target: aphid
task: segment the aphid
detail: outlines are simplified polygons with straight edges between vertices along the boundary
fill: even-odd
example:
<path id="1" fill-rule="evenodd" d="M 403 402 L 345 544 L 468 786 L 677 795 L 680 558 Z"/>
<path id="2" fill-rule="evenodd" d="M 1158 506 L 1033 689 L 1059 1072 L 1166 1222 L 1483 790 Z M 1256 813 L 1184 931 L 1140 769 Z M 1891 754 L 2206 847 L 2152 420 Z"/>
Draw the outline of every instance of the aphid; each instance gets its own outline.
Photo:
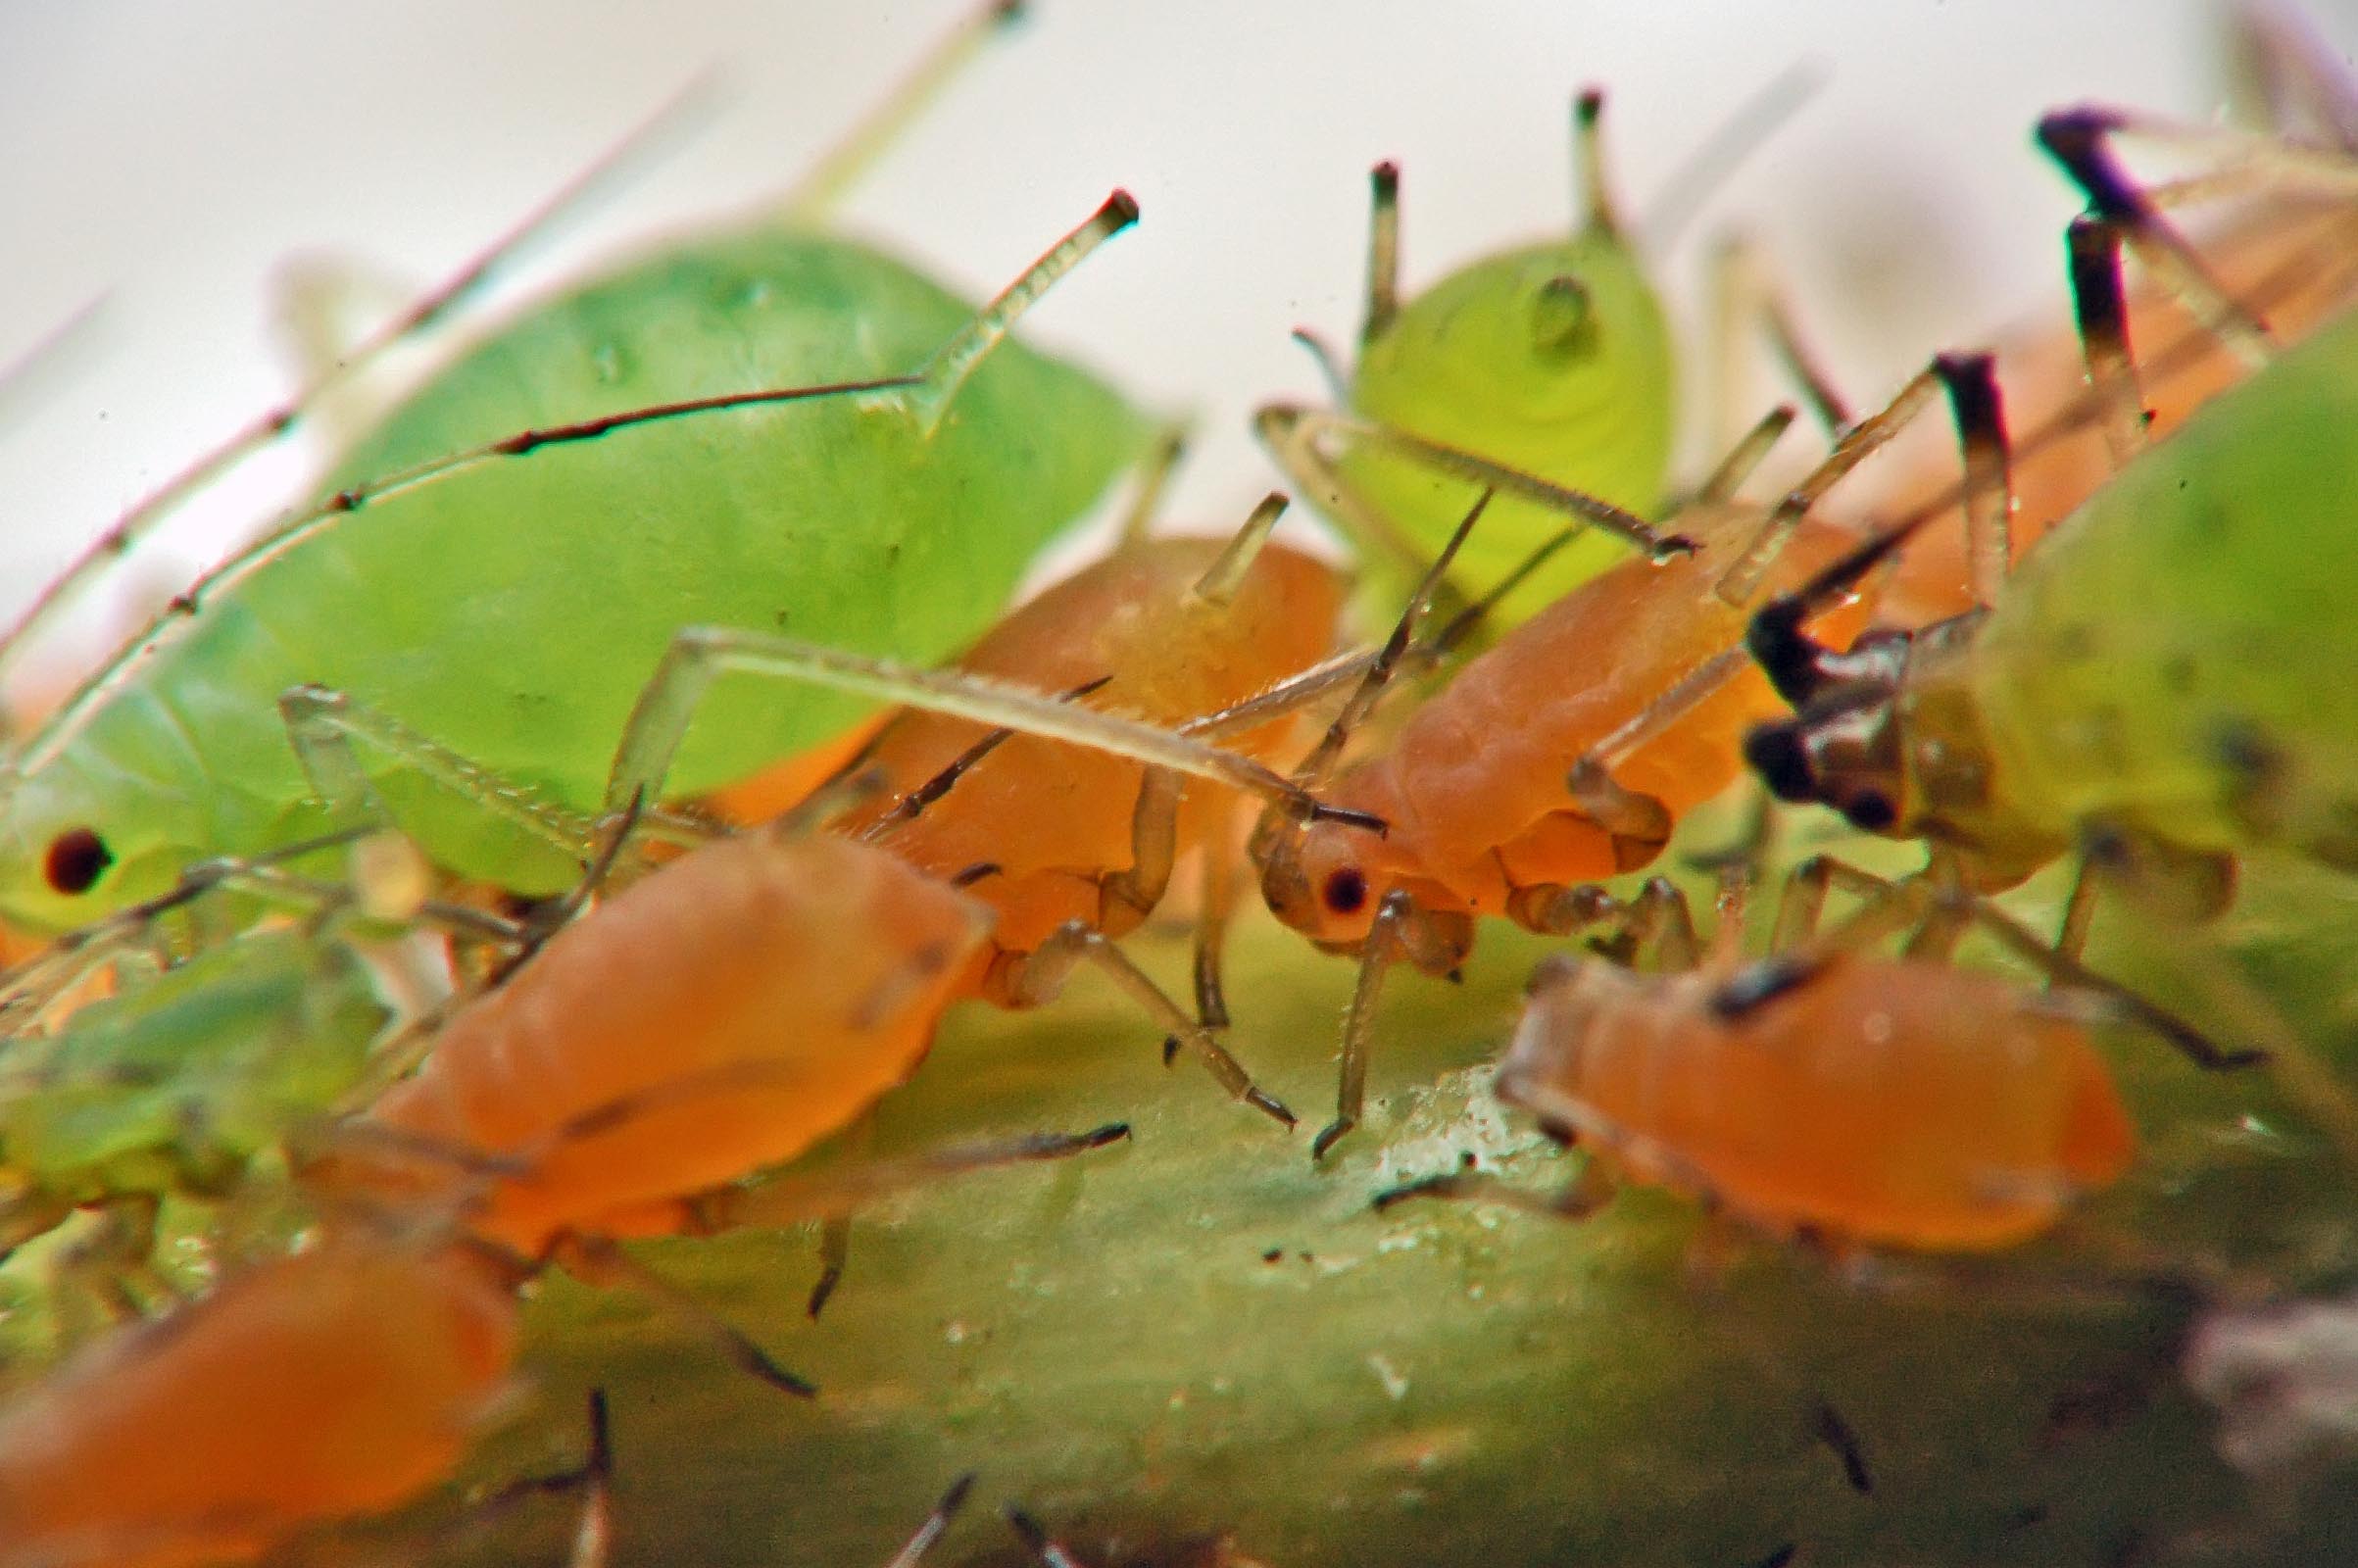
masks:
<path id="1" fill-rule="evenodd" d="M 1579 1186 L 1551 1203 L 1560 1213 L 1581 1214 L 1609 1195 L 1611 1176 L 1679 1188 L 1770 1234 L 1830 1244 L 1961 1251 L 2008 1247 L 2050 1227 L 2071 1196 L 2117 1180 L 2134 1156 L 2135 1131 L 2083 1019 L 2002 978 L 1917 957 L 1889 960 L 1861 951 L 1922 888 L 1885 889 L 1889 906 L 1810 946 L 1739 966 L 1735 918 L 1723 913 L 1722 952 L 1697 968 L 1691 925 L 1643 910 L 1675 973 L 1646 974 L 1597 958 L 1556 956 L 1543 963 L 1496 1084 L 1499 1097 L 1532 1112 L 1549 1135 L 1590 1152 Z M 1448 1176 L 1386 1195 L 1380 1204 L 1413 1195 L 1482 1193 L 1482 1181 Z M 2027 936 L 1993 910 L 1989 915 L 2009 937 Z"/>
<path id="2" fill-rule="evenodd" d="M 846 1127 L 916 1067 L 993 920 L 989 908 L 883 852 L 788 823 L 708 845 L 633 884 L 556 935 L 500 987 L 465 1005 L 446 1023 L 419 1071 L 385 1092 L 310 1177 L 329 1192 L 381 1203 L 458 1205 L 468 1235 L 528 1270 L 556 1261 L 588 1281 L 632 1284 L 664 1299 L 678 1299 L 613 1245 L 616 1239 L 712 1228 L 741 1220 L 740 1197 L 772 1221 L 830 1216 L 846 1205 L 841 1197 L 782 1214 L 780 1194 L 732 1195 L 713 1191 L 794 1157 Z M 1074 1152 L 1127 1134 L 1118 1126 L 1068 1139 L 1035 1139 L 918 1162 L 925 1172 Z M 749 1370 L 793 1393 L 812 1392 L 730 1330 L 700 1319 Z M 874 1175 L 846 1175 L 856 1193 Z"/>
<path id="3" fill-rule="evenodd" d="M 36 1384 L 0 1414 L 0 1564 L 10 1568 L 166 1568 L 256 1557 L 307 1526 L 387 1510 L 446 1476 L 508 1391 L 518 1331 L 514 1289 L 464 1249 L 430 1250 L 352 1234 L 230 1276 L 213 1294 L 159 1320 L 119 1330 Z"/>
<path id="4" fill-rule="evenodd" d="M 123 993 L 83 1005 L 50 1038 L 18 1038 L 0 1060 L 0 1167 L 14 1190 L 0 1209 L 0 1253 L 54 1226 L 78 1208 L 103 1208 L 112 1225 L 106 1264 L 132 1271 L 145 1267 L 159 1206 L 168 1195 L 226 1197 L 239 1187 L 256 1156 L 279 1147 L 292 1128 L 326 1115 L 367 1074 L 372 1047 L 392 1017 L 365 965 L 345 942 L 289 927 L 242 934 Z M 76 1260 L 94 1267 L 103 1260 L 91 1253 Z"/>
<path id="5" fill-rule="evenodd" d="M 1174 1035 L 1197 1045 L 1230 1089 L 1276 1114 L 1284 1109 L 1253 1088 L 1234 1062 L 1107 942 L 1136 928 L 1160 901 L 1176 864 L 1196 860 L 1203 869 L 1204 904 L 1197 969 L 1203 1022 L 1225 1023 L 1215 966 L 1242 833 L 1236 795 L 1105 751 L 1005 732 L 932 711 L 906 710 L 888 721 L 857 764 L 879 771 L 891 792 L 836 823 L 837 829 L 877 844 L 996 909 L 999 923 L 961 985 L 999 1005 L 1026 1005 L 1050 999 L 1082 956 L 1098 960 Z M 1026 603 L 986 635 L 955 667 L 973 675 L 1053 691 L 1083 691 L 1074 701 L 1166 727 L 1226 710 L 1311 667 L 1330 651 L 1343 588 L 1330 566 L 1267 540 L 1285 502 L 1270 496 L 1233 540 L 1138 537 Z M 1235 753 L 1267 761 L 1290 737 L 1283 718 L 1225 738 Z"/>
<path id="6" fill-rule="evenodd" d="M 1830 805 L 1867 831 L 1931 840 L 1937 854 L 1981 887 L 2004 887 L 2091 839 L 2112 847 L 2189 908 L 2216 907 L 2228 895 L 2235 851 L 2274 843 L 2336 867 L 2358 866 L 2358 798 L 2346 785 L 2358 756 L 2358 710 L 2338 682 L 2289 679 L 2290 672 L 2344 667 L 2358 568 L 2344 504 L 2358 476 L 2344 433 L 2358 416 L 2358 318 L 2345 313 L 2188 417 L 2169 440 L 2146 448 L 2026 558 L 1989 607 L 1913 634 L 1883 635 L 1835 656 L 1795 629 L 1794 617 L 1858 576 L 1907 536 L 1905 524 L 1874 541 L 1809 588 L 1762 611 L 1750 643 L 1796 715 L 1754 731 L 1746 746 L 1754 765 L 1781 796 Z M 2213 325 L 2248 349 L 2264 343 L 2240 307 L 2200 283 L 2199 265 L 2115 167 L 2104 143 L 2116 122 L 2086 112 L 2049 118 L 2041 134 L 2090 189 L 2094 220 L 2172 262 Z M 1970 393 L 1968 436 L 1986 455 L 1975 470 L 1982 516 L 2004 514 L 2003 419 L 1986 389 Z M 2355 165 L 2311 169 L 2288 150 L 2274 162 L 2348 185 Z"/>
<path id="7" fill-rule="evenodd" d="M 1562 523 L 1547 498 L 1517 486 L 1516 479 L 1575 490 L 1648 516 L 1665 499 L 1677 393 L 1674 351 L 1662 307 L 1605 186 L 1598 131 L 1602 95 L 1590 90 L 1574 104 L 1574 152 L 1588 203 L 1577 232 L 1475 259 L 1407 300 L 1400 294 L 1399 169 L 1388 162 L 1374 169 L 1366 301 L 1356 361 L 1346 377 L 1329 352 L 1318 350 L 1343 410 L 1337 416 L 1285 404 L 1262 410 L 1257 424 L 1281 466 L 1354 544 L 1388 610 L 1405 596 L 1481 487 L 1499 490 L 1482 537 L 1468 543 L 1450 568 L 1442 602 L 1484 598 Z M 1494 626 L 1513 626 L 1622 558 L 1599 536 L 1561 549 L 1496 602 Z M 1797 369 L 1803 365 L 1789 324 L 1773 310 L 1769 324 Z M 1813 395 L 1832 399 L 1809 371 Z"/>
<path id="8" fill-rule="evenodd" d="M 530 894 L 569 886 L 583 858 L 580 813 L 595 808 L 643 676 L 680 626 L 721 621 L 929 660 L 959 647 L 997 611 L 1035 548 L 1076 516 L 1146 446 L 1146 420 L 1086 371 L 1004 342 L 1015 319 L 1060 275 L 1137 213 L 1120 193 L 981 314 L 872 249 L 810 230 L 799 208 L 665 250 L 560 296 L 481 340 L 345 458 L 325 503 L 209 573 L 28 740 L 0 778 L 0 913 L 37 929 L 60 930 L 160 890 L 192 859 L 268 849 L 358 811 L 385 810 L 446 869 Z M 683 747 L 673 785 L 694 796 L 822 739 L 856 715 L 849 703 L 727 691 Z M 490 789 L 453 755 L 514 782 Z"/>
<path id="9" fill-rule="evenodd" d="M 1470 951 L 1476 918 L 1502 915 L 1539 932 L 1578 931 L 1596 918 L 1588 883 L 1646 865 L 1658 854 L 1677 818 L 1741 773 L 1739 740 L 1747 723 L 1780 710 L 1769 687 L 1742 668 L 1743 604 L 1771 558 L 1744 544 L 1753 518 L 1725 501 L 1793 416 L 1782 409 L 1755 431 L 1678 522 L 1695 535 L 1686 559 L 1623 564 L 1578 587 L 1509 633 L 1418 706 L 1383 750 L 1349 764 L 1319 793 L 1330 808 L 1372 814 L 1389 825 L 1380 838 L 1345 818 L 1288 823 L 1265 817 L 1253 842 L 1264 898 L 1277 916 L 1326 950 L 1360 954 L 1362 970 L 1346 1028 L 1338 1113 L 1314 1146 L 1319 1154 L 1358 1122 L 1375 1000 L 1388 967 L 1403 957 L 1433 975 L 1451 974 Z M 1927 396 L 1931 380 L 1920 376 L 1888 412 L 1860 425 L 1793 495 L 1812 497 L 1837 482 Z M 1805 564 L 1841 552 L 1849 536 L 1815 526 L 1784 533 L 1772 544 Z M 1303 772 L 1313 782 L 1338 754 L 1349 711 Z M 1426 593 L 1448 563 L 1447 551 L 1427 575 Z"/>

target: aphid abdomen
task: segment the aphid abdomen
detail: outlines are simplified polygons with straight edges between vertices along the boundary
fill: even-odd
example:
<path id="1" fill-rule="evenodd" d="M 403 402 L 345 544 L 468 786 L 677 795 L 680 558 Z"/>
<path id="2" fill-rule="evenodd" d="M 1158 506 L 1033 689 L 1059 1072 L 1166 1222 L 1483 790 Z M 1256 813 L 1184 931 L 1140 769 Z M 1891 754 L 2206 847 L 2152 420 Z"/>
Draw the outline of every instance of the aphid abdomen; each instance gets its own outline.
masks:
<path id="1" fill-rule="evenodd" d="M 2075 1187 L 2107 1183 L 2125 1169 L 2135 1139 L 2106 1072 L 2078 1025 L 2034 1010 L 2001 980 L 1923 962 L 1844 960 L 1729 1020 L 1709 1006 L 1717 982 L 1700 976 L 1654 982 L 1623 977 L 1591 1010 L 1576 1049 L 1552 1059 L 1545 1039 L 1558 1025 L 1543 993 L 1510 1060 L 1509 1094 L 1516 1072 L 1576 1103 L 1610 1154 L 1642 1179 L 1704 1191 L 1742 1215 L 1780 1231 L 1810 1230 L 1872 1244 L 1941 1250 L 2005 1247 L 2046 1227 Z"/>
<path id="2" fill-rule="evenodd" d="M 821 836 L 785 840 L 772 835 L 726 841 L 700 851 L 631 888 L 559 937 L 506 986 L 453 1019 L 421 1072 L 389 1092 L 370 1114 L 377 1123 L 447 1143 L 526 1158 L 532 1174 L 493 1183 L 475 1229 L 530 1256 L 565 1228 L 595 1230 L 606 1215 L 704 1190 L 794 1156 L 844 1125 L 917 1065 L 956 982 L 989 930 L 986 909 L 874 850 Z"/>
<path id="3" fill-rule="evenodd" d="M 347 1242 L 333 1242 L 226 1281 L 215 1295 L 160 1322 L 116 1336 L 43 1381 L 0 1418 L 0 1543 L 28 1561 L 105 1562 L 118 1568 L 170 1568 L 256 1554 L 303 1524 L 388 1508 L 450 1471 L 505 1381 L 516 1344 L 514 1298 L 464 1254 L 420 1255 Z"/>
<path id="4" fill-rule="evenodd" d="M 2224 849 L 2274 838 L 2336 859 L 2358 818 L 2358 686 L 2340 675 L 2358 664 L 2358 529 L 2351 526 L 2358 476 L 2358 316 L 2347 316 L 2197 413 L 2169 440 L 2145 452 L 2026 560 L 1982 632 L 1973 670 L 1997 766 L 2009 771 L 2015 794 L 2046 810 L 2059 832 L 2090 819 L 2129 826 L 2193 849 Z"/>

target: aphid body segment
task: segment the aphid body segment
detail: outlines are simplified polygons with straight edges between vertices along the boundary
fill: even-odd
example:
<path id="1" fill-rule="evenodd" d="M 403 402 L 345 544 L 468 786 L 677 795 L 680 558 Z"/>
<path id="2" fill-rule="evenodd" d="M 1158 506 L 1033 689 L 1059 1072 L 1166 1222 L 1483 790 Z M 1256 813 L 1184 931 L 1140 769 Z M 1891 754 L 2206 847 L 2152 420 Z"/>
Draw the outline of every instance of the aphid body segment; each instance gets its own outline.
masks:
<path id="1" fill-rule="evenodd" d="M 1009 325 L 1063 270 L 1137 215 L 1119 195 L 985 313 L 867 245 L 812 231 L 802 206 L 662 249 L 551 298 L 481 338 L 344 456 L 320 509 L 234 557 L 177 599 L 0 770 L 0 914 L 37 930 L 62 930 L 166 887 L 182 867 L 209 855 L 254 853 L 317 831 L 325 819 L 279 705 L 295 687 L 341 694 L 351 711 L 303 710 L 309 746 L 332 743 L 441 867 L 524 893 L 569 886 L 581 859 L 532 812 L 596 813 L 632 705 L 676 630 L 717 623 L 927 662 L 956 652 L 995 616 L 1037 549 L 1077 517 L 1147 446 L 1149 420 L 1110 387 L 1079 367 L 1003 340 Z M 860 706 L 840 694 L 808 692 L 791 700 L 725 682 L 681 749 L 669 778 L 683 798 L 739 780 L 846 727 Z M 459 773 L 507 781 L 470 801 L 419 760 L 418 741 L 466 761 Z M 787 389 L 809 394 L 662 416 L 696 400 Z M 58 874 L 51 850 L 79 831 L 103 849 Z"/>
<path id="2" fill-rule="evenodd" d="M 907 710 L 894 717 L 865 753 L 861 765 L 880 770 L 890 793 L 840 821 L 939 878 L 990 867 L 966 884 L 970 894 L 998 910 L 999 923 L 972 982 L 993 1001 L 1009 1003 L 1022 959 L 1071 920 L 1113 938 L 1136 928 L 1157 901 L 1174 859 L 1220 851 L 1237 829 L 1235 793 L 1217 785 L 1160 774 L 1151 788 L 1177 790 L 1176 804 L 1149 802 L 1150 769 L 1115 754 L 1028 735 L 1012 735 L 914 816 L 900 817 L 897 806 L 984 738 L 986 726 L 937 713 Z M 1133 541 L 1017 609 L 958 662 L 961 670 L 1048 692 L 1092 688 L 1073 701 L 1172 727 L 1253 698 L 1318 662 L 1330 651 L 1343 589 L 1331 567 L 1297 551 L 1249 539 L 1247 553 L 1219 540 L 1167 537 Z M 1221 739 L 1225 749 L 1269 761 L 1286 743 L 1292 726 L 1281 719 Z M 1158 842 L 1140 843 L 1143 811 L 1169 814 Z"/>
<path id="3" fill-rule="evenodd" d="M 685 1199 L 793 1157 L 846 1125 L 914 1069 L 992 922 L 989 909 L 885 853 L 830 837 L 764 831 L 709 845 L 625 889 L 589 917 L 564 929 L 511 980 L 454 1016 L 419 1072 L 385 1093 L 366 1119 L 428 1152 L 390 1165 L 358 1139 L 347 1155 L 361 1183 L 480 1188 L 467 1212 L 472 1233 L 534 1260 L 568 1234 L 602 1238 L 673 1233 L 686 1226 Z M 484 1177 L 433 1150 L 514 1157 L 522 1168 Z"/>
<path id="4" fill-rule="evenodd" d="M 153 1322 L 115 1333 L 33 1387 L 0 1415 L 0 1564 L 23 1568 L 171 1568 L 257 1556 L 304 1526 L 386 1509 L 448 1474 L 506 1389 L 517 1335 L 513 1288 L 463 1250 L 428 1251 L 347 1236 L 230 1277 L 211 1296 Z"/>
<path id="5" fill-rule="evenodd" d="M 1531 1001 L 1498 1074 L 1498 1094 L 1630 1178 L 1685 1189 L 1777 1234 L 1926 1250 L 1982 1250 L 2009 1246 L 2046 1229 L 2074 1192 L 2109 1185 L 2129 1166 L 2135 1131 L 2085 1027 L 1999 978 L 1925 961 L 1839 956 L 1735 1004 L 1725 973 L 1644 974 L 1596 960 L 1552 959 L 1535 976 Z"/>

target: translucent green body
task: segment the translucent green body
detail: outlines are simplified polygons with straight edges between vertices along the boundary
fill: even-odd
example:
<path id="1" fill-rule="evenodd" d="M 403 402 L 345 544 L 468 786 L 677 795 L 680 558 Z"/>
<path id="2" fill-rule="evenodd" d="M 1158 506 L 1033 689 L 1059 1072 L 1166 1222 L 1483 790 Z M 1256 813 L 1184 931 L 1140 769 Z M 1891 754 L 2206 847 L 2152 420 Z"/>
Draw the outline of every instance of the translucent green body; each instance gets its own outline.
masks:
<path id="1" fill-rule="evenodd" d="M 1566 240 L 1526 247 L 1470 264 L 1405 303 L 1389 326 L 1364 345 L 1350 392 L 1354 413 L 1651 515 L 1666 486 L 1675 395 L 1673 349 L 1659 301 L 1622 238 L 1594 230 Z M 1343 476 L 1429 559 L 1440 551 L 1479 488 L 1397 456 L 1355 444 L 1337 464 Z M 1451 581 L 1469 598 L 1486 590 L 1567 523 L 1561 512 L 1503 497 L 1493 504 L 1451 568 Z M 1627 544 L 1594 534 L 1562 551 L 1504 602 L 1493 624 L 1509 627 L 1629 553 Z M 1372 557 L 1367 564 L 1393 606 L 1403 600 L 1413 580 L 1399 563 Z M 1585 290 L 1585 306 L 1566 291 L 1564 278 Z"/>
<path id="2" fill-rule="evenodd" d="M 1145 444 L 1145 417 L 1091 374 L 1008 343 L 981 362 L 930 434 L 894 402 L 844 395 L 657 422 L 484 464 L 381 498 L 199 585 L 196 608 L 119 662 L 111 687 L 71 708 L 27 748 L 15 780 L 0 779 L 0 915 L 55 930 L 163 887 L 190 859 L 280 845 L 322 825 L 274 704 L 299 683 L 327 685 L 571 809 L 595 810 L 626 714 L 675 631 L 699 623 L 750 627 L 923 662 L 955 652 L 996 615 L 1035 552 L 1091 504 Z M 532 310 L 462 356 L 344 460 L 330 489 L 384 476 L 536 426 L 724 392 L 869 379 L 913 372 L 973 315 L 973 307 L 864 245 L 768 227 L 663 250 Z M 856 702 L 819 689 L 724 684 L 701 712 L 669 778 L 682 796 L 729 782 L 836 732 L 860 711 Z M 530 893 L 565 885 L 578 866 L 412 772 L 378 779 L 402 825 L 445 867 Z M 117 862 L 96 889 L 66 899 L 45 886 L 41 857 L 59 832 L 79 825 L 97 830 Z"/>
<path id="3" fill-rule="evenodd" d="M 0 1061 L 0 1169 L 46 1197 L 77 1203 L 123 1196 L 224 1189 L 258 1152 L 277 1145 L 298 1122 L 322 1115 L 360 1080 L 371 1044 L 390 1016 L 362 966 L 345 946 L 287 930 L 233 938 L 138 988 L 86 1005 L 52 1039 L 15 1041 Z"/>
<path id="4" fill-rule="evenodd" d="M 1991 755 L 1990 778 L 2015 815 L 2049 826 L 2063 841 L 2090 821 L 2134 828 L 2192 849 L 2229 849 L 2268 840 L 2340 861 L 2358 842 L 2358 315 L 2349 315 L 2203 408 L 2166 442 L 2144 453 L 2029 555 L 1981 631 L 1969 671 Z"/>

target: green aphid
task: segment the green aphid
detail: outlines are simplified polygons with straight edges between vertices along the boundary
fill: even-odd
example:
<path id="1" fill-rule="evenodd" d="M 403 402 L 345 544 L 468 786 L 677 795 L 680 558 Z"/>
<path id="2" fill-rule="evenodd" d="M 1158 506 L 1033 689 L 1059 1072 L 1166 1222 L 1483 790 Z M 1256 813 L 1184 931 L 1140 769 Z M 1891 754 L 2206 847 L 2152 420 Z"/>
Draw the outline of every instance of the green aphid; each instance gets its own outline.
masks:
<path id="1" fill-rule="evenodd" d="M 1376 169 L 1368 300 L 1356 364 L 1347 376 L 1332 367 L 1352 424 L 1338 427 L 1318 413 L 1285 406 L 1262 411 L 1260 429 L 1281 463 L 1357 548 L 1379 604 L 1395 611 L 1492 475 L 1470 473 L 1451 457 L 1459 454 L 1649 516 L 1664 499 L 1677 395 L 1674 349 L 1660 301 L 1604 192 L 1596 136 L 1600 98 L 1590 92 L 1577 104 L 1576 138 L 1590 199 L 1578 232 L 1476 259 L 1406 301 L 1398 297 L 1398 173 L 1389 163 Z M 1448 581 L 1462 601 L 1480 598 L 1566 524 L 1563 508 L 1507 485 L 1454 562 Z M 1626 540 L 1594 529 L 1549 559 L 1493 609 L 1491 624 L 1509 627 L 1629 553 Z M 1449 452 L 1402 452 L 1384 438 L 1391 432 L 1437 444 Z"/>
<path id="2" fill-rule="evenodd" d="M 2091 193 L 2092 213 L 2074 227 L 2075 276 L 2092 376 L 2135 430 L 2138 403 L 2122 331 L 2119 240 L 2176 271 L 2190 300 L 2226 339 L 2266 364 L 2144 450 L 2029 552 L 1989 607 L 1915 633 L 1887 633 L 1834 656 L 1798 632 L 1802 616 L 1865 575 L 1908 531 L 1893 530 L 1761 614 L 1752 645 L 1798 712 L 1754 732 L 1746 752 L 1780 795 L 1831 805 L 1868 831 L 1927 839 L 1977 882 L 2002 888 L 2083 845 L 2100 845 L 2197 913 L 2229 896 L 2233 857 L 2247 848 L 2279 847 L 2333 867 L 2358 871 L 2358 313 L 2346 313 L 2279 354 L 2246 312 L 2208 283 L 2198 258 L 2167 228 L 2103 149 L 2120 124 L 2100 111 L 2050 116 L 2040 136 Z M 2002 429 L 1985 357 L 1940 362 L 1966 436 L 1968 473 L 1983 475 L 1967 516 L 2004 517 Z"/>
<path id="3" fill-rule="evenodd" d="M 126 649 L 0 768 L 0 916 L 41 931 L 62 930 L 160 891 L 201 858 L 257 853 L 382 809 L 444 869 L 534 895 L 574 881 L 630 716 L 675 631 L 694 624 L 754 628 L 924 664 L 955 652 L 996 617 L 1037 550 L 1078 517 L 1150 444 L 1150 420 L 1094 374 L 1003 339 L 1008 326 L 1059 275 L 1137 214 L 1119 194 L 983 313 L 879 251 L 814 229 L 815 197 L 660 250 L 531 307 L 464 353 L 345 456 L 330 486 L 342 494 L 215 570 Z M 698 713 L 667 778 L 682 798 L 730 783 L 837 733 L 862 710 L 854 698 L 725 684 Z M 846 177 L 841 158 L 806 188 L 827 196 Z M 943 56 L 969 50 L 979 20 Z M 523 789 L 480 785 L 478 768 Z"/>
<path id="4" fill-rule="evenodd" d="M 156 1202 L 172 1196 L 223 1197 L 235 1192 L 253 1162 L 307 1124 L 322 1120 L 366 1076 L 374 1045 L 392 1017 L 367 968 L 344 941 L 305 930 L 273 929 L 239 935 L 124 991 L 79 1007 L 52 1036 L 15 1038 L 0 1054 L 0 1172 L 13 1190 L 0 1208 L 0 1254 L 83 1208 L 109 1208 L 140 1228 L 151 1224 Z"/>

